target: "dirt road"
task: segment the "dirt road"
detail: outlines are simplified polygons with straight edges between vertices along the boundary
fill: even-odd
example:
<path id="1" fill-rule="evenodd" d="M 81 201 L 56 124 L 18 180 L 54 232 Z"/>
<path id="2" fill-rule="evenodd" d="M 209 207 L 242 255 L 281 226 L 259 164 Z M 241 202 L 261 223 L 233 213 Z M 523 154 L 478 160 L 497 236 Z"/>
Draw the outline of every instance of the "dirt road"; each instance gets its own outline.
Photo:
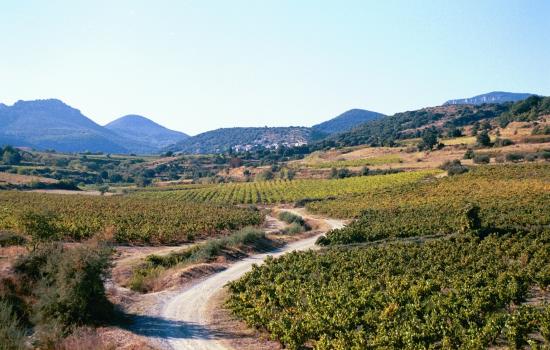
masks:
<path id="1" fill-rule="evenodd" d="M 267 256 L 279 256 L 288 252 L 315 248 L 315 241 L 325 230 L 317 235 L 303 240 L 291 243 L 277 251 L 265 254 L 258 254 L 247 258 L 232 265 L 227 269 L 215 274 L 169 298 L 165 303 L 161 311 L 160 316 L 155 322 L 158 333 L 153 336 L 175 350 L 215 350 L 228 349 L 218 341 L 228 335 L 209 329 L 207 322 L 207 309 L 209 300 L 229 282 L 239 278 L 251 269 L 253 264 L 261 264 Z M 326 229 L 344 227 L 344 221 L 315 218 L 318 220 L 322 220 Z M 307 217 L 303 211 L 293 210 L 288 210 Z"/>

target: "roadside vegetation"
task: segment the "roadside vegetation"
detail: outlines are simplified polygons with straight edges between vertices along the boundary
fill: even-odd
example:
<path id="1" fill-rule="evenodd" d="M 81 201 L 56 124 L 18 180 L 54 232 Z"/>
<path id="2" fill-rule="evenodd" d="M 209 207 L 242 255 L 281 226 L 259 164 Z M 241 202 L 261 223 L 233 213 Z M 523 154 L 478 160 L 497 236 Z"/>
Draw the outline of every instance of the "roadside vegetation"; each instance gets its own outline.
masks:
<path id="1" fill-rule="evenodd" d="M 268 238 L 263 231 L 250 227 L 246 227 L 230 235 L 200 243 L 188 248 L 165 255 L 149 255 L 141 265 L 134 269 L 130 278 L 126 283 L 132 290 L 144 293 L 157 290 L 163 279 L 171 270 L 178 269 L 191 265 L 211 262 L 216 259 L 222 257 L 229 260 L 233 260 L 254 252 L 265 251 L 281 244 Z"/>

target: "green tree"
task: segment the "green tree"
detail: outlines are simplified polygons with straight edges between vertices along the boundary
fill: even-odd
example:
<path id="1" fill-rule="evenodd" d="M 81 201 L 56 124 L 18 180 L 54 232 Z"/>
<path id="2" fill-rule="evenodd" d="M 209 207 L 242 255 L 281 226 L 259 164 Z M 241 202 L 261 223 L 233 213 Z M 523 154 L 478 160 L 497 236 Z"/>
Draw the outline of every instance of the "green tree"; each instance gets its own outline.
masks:
<path id="1" fill-rule="evenodd" d="M 11 165 L 16 165 L 20 163 L 22 158 L 19 152 L 15 149 L 9 146 L 8 146 L 3 149 L 3 151 L 2 160 L 4 164 Z"/>
<path id="2" fill-rule="evenodd" d="M 487 130 L 485 130 L 477 134 L 476 141 L 477 145 L 480 146 L 487 147 L 491 145 L 491 141 L 489 136 Z"/>
<path id="3" fill-rule="evenodd" d="M 419 149 L 423 149 L 430 150 L 434 148 L 438 143 L 438 135 L 436 130 L 434 129 L 429 129 L 423 132 L 421 144 L 420 142 L 419 147 Z"/>
<path id="4" fill-rule="evenodd" d="M 22 232 L 31 237 L 30 246 L 32 252 L 39 246 L 44 243 L 53 241 L 59 238 L 60 231 L 56 223 L 56 218 L 54 215 L 29 211 L 22 214 L 18 220 L 18 227 Z"/>

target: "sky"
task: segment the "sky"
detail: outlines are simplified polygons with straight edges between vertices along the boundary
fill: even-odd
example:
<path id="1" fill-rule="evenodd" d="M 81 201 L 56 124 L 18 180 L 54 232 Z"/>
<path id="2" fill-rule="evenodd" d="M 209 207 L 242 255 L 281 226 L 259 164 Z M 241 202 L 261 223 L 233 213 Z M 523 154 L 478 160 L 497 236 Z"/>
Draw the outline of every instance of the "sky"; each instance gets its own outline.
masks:
<path id="1" fill-rule="evenodd" d="M 69 0 L 0 0 L 0 102 L 11 104 L 18 100 L 57 98 L 78 109 L 101 125 L 127 114 L 140 114 L 166 126 L 192 135 L 221 127 L 312 125 L 334 117 L 350 108 L 362 108 L 387 114 L 441 104 L 448 99 L 467 97 L 491 91 L 529 92 L 550 96 L 550 0 L 409 1 L 237 0 L 209 0 L 149 1 L 127 0 L 91 1 Z"/>

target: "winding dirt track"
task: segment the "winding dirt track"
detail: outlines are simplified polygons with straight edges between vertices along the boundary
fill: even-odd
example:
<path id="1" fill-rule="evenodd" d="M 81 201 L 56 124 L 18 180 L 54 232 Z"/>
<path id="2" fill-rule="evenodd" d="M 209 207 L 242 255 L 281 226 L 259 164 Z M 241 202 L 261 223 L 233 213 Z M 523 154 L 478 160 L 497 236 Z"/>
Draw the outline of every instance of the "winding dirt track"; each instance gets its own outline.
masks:
<path id="1" fill-rule="evenodd" d="M 227 350 L 226 346 L 219 342 L 225 335 L 209 328 L 206 320 L 209 300 L 229 282 L 239 278 L 251 269 L 253 264 L 261 264 L 268 255 L 276 257 L 291 251 L 305 250 L 315 248 L 315 241 L 322 233 L 309 238 L 291 243 L 277 251 L 269 253 L 251 256 L 232 265 L 227 269 L 215 274 L 204 280 L 184 290 L 165 302 L 160 314 L 166 327 L 159 327 L 158 332 L 154 337 L 176 350 Z M 324 221 L 327 227 L 334 228 L 340 228 L 344 226 L 343 221 L 316 218 L 316 220 Z M 307 217 L 301 210 L 298 214 Z"/>

